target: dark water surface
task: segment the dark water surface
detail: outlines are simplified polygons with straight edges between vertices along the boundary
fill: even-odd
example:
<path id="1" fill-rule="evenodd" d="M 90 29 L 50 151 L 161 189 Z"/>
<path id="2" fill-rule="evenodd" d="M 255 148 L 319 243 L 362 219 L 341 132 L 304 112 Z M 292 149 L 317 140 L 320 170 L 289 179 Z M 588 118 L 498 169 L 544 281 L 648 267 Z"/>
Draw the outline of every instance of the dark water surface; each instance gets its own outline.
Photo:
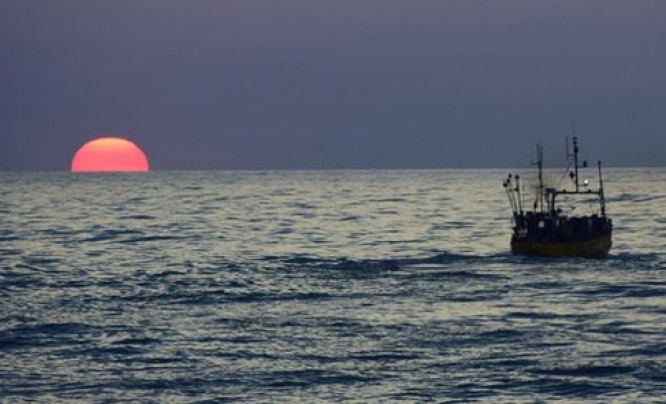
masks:
<path id="1" fill-rule="evenodd" d="M 660 401 L 666 394 L 666 170 L 616 169 L 607 171 L 609 211 L 615 222 L 614 246 L 607 260 L 519 258 L 509 255 L 510 216 L 501 186 L 505 171 L 158 172 L 141 174 L 0 173 L 0 401 L 91 401 L 194 402 L 236 400 L 263 401 L 511 401 Z"/>

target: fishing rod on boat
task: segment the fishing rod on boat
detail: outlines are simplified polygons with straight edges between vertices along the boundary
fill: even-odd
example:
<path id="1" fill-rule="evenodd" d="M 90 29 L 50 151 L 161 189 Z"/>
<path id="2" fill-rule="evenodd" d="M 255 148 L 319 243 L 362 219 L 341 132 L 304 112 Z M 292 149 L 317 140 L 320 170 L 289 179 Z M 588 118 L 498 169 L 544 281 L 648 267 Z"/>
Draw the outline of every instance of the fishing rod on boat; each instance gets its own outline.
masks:
<path id="1" fill-rule="evenodd" d="M 510 190 L 509 189 L 509 185 L 511 177 L 511 174 L 508 174 L 507 178 L 503 181 L 503 187 L 505 190 L 506 195 L 512 210 L 515 214 L 515 211 L 512 199 Z"/>
<path id="2" fill-rule="evenodd" d="M 518 210 L 521 216 L 523 214 L 522 201 L 522 196 L 520 188 L 520 177 L 519 175 L 515 175 L 515 182 L 516 184 L 515 191 L 517 195 L 518 206 Z"/>
<path id="3" fill-rule="evenodd" d="M 503 185 L 507 194 L 507 197 L 509 201 L 514 216 L 517 215 L 517 205 L 514 194 L 513 195 L 513 190 L 510 188 L 512 184 L 512 178 L 513 178 L 512 174 L 508 174 L 507 178 L 506 179 L 503 183 Z"/>

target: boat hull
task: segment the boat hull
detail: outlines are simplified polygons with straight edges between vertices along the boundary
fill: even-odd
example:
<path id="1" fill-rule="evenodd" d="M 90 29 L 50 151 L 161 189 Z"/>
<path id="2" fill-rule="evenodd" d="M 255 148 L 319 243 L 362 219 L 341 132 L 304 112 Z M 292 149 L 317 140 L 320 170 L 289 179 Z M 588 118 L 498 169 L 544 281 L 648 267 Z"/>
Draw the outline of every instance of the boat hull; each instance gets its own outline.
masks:
<path id="1" fill-rule="evenodd" d="M 596 236 L 586 240 L 571 242 L 534 241 L 515 239 L 511 241 L 511 250 L 514 255 L 541 256 L 558 257 L 573 257 L 602 258 L 606 257 L 612 245 L 611 233 Z"/>

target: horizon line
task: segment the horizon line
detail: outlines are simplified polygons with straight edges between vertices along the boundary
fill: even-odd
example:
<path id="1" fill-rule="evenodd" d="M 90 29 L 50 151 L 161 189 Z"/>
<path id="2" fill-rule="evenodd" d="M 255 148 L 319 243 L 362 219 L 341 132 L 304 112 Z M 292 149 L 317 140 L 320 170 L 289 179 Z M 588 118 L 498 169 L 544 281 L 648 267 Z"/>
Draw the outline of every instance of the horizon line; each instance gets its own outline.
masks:
<path id="1" fill-rule="evenodd" d="M 155 172 L 199 172 L 222 171 L 249 172 L 290 171 L 441 171 L 445 170 L 466 171 L 485 171 L 508 170 L 532 170 L 535 168 L 529 167 L 512 167 L 506 166 L 504 167 L 444 167 L 430 168 L 418 167 L 396 168 L 385 167 L 369 168 L 355 168 L 351 167 L 337 168 L 214 168 L 210 169 L 202 168 L 177 168 L 173 169 L 167 168 L 150 169 L 147 171 L 114 171 L 82 172 L 73 172 L 68 169 L 0 169 L 0 173 L 61 173 L 84 174 L 137 174 Z M 604 166 L 603 169 L 664 169 L 666 166 L 631 166 Z M 565 166 L 544 168 L 544 170 L 559 170 L 565 168 Z"/>

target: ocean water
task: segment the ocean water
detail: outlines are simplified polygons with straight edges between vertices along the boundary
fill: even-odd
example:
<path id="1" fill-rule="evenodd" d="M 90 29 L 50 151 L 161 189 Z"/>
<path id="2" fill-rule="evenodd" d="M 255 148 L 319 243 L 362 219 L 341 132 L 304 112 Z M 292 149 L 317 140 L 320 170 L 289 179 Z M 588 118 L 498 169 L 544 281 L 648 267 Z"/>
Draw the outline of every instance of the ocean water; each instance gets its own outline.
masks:
<path id="1" fill-rule="evenodd" d="M 609 212 L 615 223 L 613 250 L 606 260 L 526 258 L 509 255 L 510 213 L 501 184 L 507 170 L 244 172 L 157 172 L 133 174 L 0 173 L 0 402 L 209 402 L 232 401 L 287 402 L 351 401 L 522 402 L 548 401 L 631 402 L 662 401 L 666 395 L 666 172 L 660 169 L 610 169 L 605 172 Z"/>

